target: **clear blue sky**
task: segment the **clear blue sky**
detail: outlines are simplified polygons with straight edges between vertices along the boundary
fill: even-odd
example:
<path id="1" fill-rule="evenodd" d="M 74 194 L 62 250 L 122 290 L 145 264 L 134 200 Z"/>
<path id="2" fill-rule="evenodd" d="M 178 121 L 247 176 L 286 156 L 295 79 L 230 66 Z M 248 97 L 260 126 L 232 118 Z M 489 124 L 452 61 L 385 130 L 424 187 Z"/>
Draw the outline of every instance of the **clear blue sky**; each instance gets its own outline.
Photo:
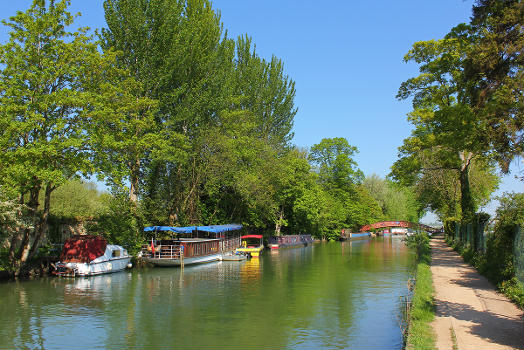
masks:
<path id="1" fill-rule="evenodd" d="M 396 92 L 402 81 L 417 74 L 417 65 L 403 63 L 403 57 L 414 42 L 441 38 L 456 24 L 469 21 L 473 0 L 434 0 L 364 1 L 328 0 L 323 1 L 297 0 L 214 0 L 213 7 L 221 12 L 222 20 L 229 37 L 247 34 L 252 37 L 260 57 L 269 58 L 274 55 L 283 60 L 286 72 L 296 83 L 297 92 L 295 101 L 298 111 L 295 120 L 293 143 L 301 147 L 309 147 L 324 138 L 344 137 L 361 151 L 355 159 L 366 175 L 377 174 L 384 178 L 397 157 L 397 149 L 410 134 L 411 128 L 404 116 L 412 109 L 409 101 L 398 102 L 395 98 Z M 82 16 L 75 22 L 80 25 L 98 28 L 105 26 L 102 0 L 72 0 L 71 12 L 81 12 Z M 31 0 L 0 0 L 0 17 L 7 18 L 19 10 L 24 10 L 31 4 Z M 500 191 L 523 191 L 524 184 L 511 175 L 504 177 Z M 1 28 L 0 43 L 7 40 L 6 28 Z M 513 171 L 523 171 L 523 165 L 514 164 Z M 493 212 L 493 205 L 487 210 Z"/>

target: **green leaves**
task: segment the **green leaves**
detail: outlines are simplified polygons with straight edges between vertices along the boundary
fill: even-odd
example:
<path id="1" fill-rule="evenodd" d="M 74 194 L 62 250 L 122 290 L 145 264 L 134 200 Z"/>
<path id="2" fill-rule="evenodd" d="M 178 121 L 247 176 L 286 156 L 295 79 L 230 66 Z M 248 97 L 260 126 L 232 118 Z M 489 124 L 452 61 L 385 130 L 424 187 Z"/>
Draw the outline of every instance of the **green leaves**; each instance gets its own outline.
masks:
<path id="1" fill-rule="evenodd" d="M 405 58 L 406 61 L 414 61 L 419 64 L 420 75 L 409 79 L 400 86 L 397 98 L 402 99 L 413 97 L 413 111 L 408 115 L 408 119 L 415 127 L 410 138 L 406 139 L 399 149 L 399 159 L 392 168 L 392 176 L 406 184 L 415 184 L 426 193 L 419 192 L 419 196 L 433 209 L 453 216 L 457 214 L 453 199 L 448 204 L 438 196 L 425 195 L 427 193 L 448 192 L 442 188 L 448 182 L 442 181 L 433 184 L 439 189 L 432 190 L 430 185 L 433 181 L 426 181 L 425 177 L 445 175 L 458 178 L 460 182 L 461 208 L 462 215 L 466 218 L 470 218 L 477 205 L 486 199 L 471 196 L 469 173 L 472 162 L 477 161 L 483 164 L 489 164 L 483 171 L 487 178 L 493 178 L 493 170 L 489 163 L 493 159 L 487 139 L 487 129 L 473 102 L 474 98 L 468 93 L 470 86 L 466 73 L 476 38 L 471 33 L 471 27 L 461 24 L 443 39 L 415 43 Z M 479 191 L 489 198 L 490 193 Z M 493 191 L 497 185 L 493 185 L 488 187 Z"/>
<path id="2" fill-rule="evenodd" d="M 58 184 L 77 174 L 87 174 L 92 170 L 87 153 L 85 128 L 87 117 L 84 113 L 93 95 L 82 88 L 82 81 L 92 67 L 96 66 L 97 48 L 83 30 L 73 33 L 67 31 L 66 27 L 72 23 L 73 18 L 66 10 L 69 1 L 60 1 L 46 7 L 35 1 L 31 8 L 25 13 L 20 12 L 4 24 L 13 28 L 9 42 L 0 48 L 0 61 L 4 66 L 0 73 L 0 125 L 5 126 L 6 132 L 0 137 L 1 163 L 13 166 L 5 168 L 4 176 L 12 178 L 21 190 L 30 179 L 35 183 L 47 182 Z"/>
<path id="3" fill-rule="evenodd" d="M 318 167 L 319 175 L 321 180 L 330 186 L 341 188 L 349 188 L 353 185 L 359 183 L 363 180 L 363 173 L 357 168 L 357 164 L 352 157 L 358 152 L 356 147 L 350 145 L 345 138 L 334 138 L 332 139 L 323 139 L 319 144 L 312 146 L 309 158 L 312 164 Z"/>

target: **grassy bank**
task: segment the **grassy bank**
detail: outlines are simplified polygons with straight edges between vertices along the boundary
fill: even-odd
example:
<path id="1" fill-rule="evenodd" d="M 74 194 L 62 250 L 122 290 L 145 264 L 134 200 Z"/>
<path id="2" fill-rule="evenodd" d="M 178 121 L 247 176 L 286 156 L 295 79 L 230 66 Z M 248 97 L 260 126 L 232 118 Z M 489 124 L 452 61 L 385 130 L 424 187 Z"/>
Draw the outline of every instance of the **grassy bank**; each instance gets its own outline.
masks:
<path id="1" fill-rule="evenodd" d="M 407 244 L 417 251 L 417 258 L 416 282 L 412 299 L 411 307 L 409 315 L 409 323 L 407 343 L 406 348 L 412 350 L 422 350 L 435 349 L 435 335 L 432 329 L 431 324 L 435 316 L 435 308 L 433 296 L 434 292 L 430 267 L 431 257 L 431 252 L 428 235 L 423 234 L 419 234 L 407 238 Z"/>

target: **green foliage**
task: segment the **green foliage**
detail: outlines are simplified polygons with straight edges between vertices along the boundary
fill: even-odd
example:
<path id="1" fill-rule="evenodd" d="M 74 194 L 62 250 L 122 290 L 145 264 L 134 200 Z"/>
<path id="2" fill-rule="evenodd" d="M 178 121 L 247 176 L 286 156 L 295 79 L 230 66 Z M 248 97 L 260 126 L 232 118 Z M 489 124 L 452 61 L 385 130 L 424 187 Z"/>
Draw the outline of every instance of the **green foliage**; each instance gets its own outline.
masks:
<path id="1" fill-rule="evenodd" d="M 524 194 L 520 193 L 507 193 L 502 197 L 498 199 L 500 204 L 496 214 L 497 221 L 494 228 L 494 231 L 487 241 L 486 260 L 489 265 L 484 268 L 480 267 L 481 272 L 487 276 L 494 284 L 499 285 L 502 281 L 509 280 L 515 276 L 514 256 L 514 241 L 518 226 L 524 225 Z"/>
<path id="2" fill-rule="evenodd" d="M 357 168 L 357 164 L 353 158 L 358 151 L 356 147 L 350 145 L 346 139 L 342 138 L 323 138 L 320 143 L 311 147 L 309 159 L 312 164 L 317 167 L 320 180 L 329 188 L 348 189 L 354 185 L 362 182 L 364 176 L 361 170 Z"/>
<path id="3" fill-rule="evenodd" d="M 107 202 L 110 195 L 107 193 L 101 193 L 96 189 L 96 184 L 75 179 L 68 181 L 54 191 L 51 197 L 51 207 L 50 214 L 56 217 L 67 218 L 74 218 L 78 220 L 87 219 L 91 219 L 108 212 Z"/>
<path id="4" fill-rule="evenodd" d="M 506 280 L 501 282 L 499 289 L 507 296 L 512 300 L 522 309 L 524 309 L 524 285 L 516 277 L 512 277 L 510 280 Z"/>
<path id="5" fill-rule="evenodd" d="M 291 131 L 297 110 L 294 106 L 295 88 L 295 83 L 284 73 L 282 61 L 274 56 L 268 62 L 257 55 L 255 47 L 251 48 L 252 39 L 246 36 L 240 36 L 236 42 L 236 57 L 234 73 L 234 86 L 233 95 L 242 96 L 240 109 L 252 111 L 256 118 L 256 130 L 259 137 L 278 148 L 287 146 L 293 135 Z"/>
<path id="6" fill-rule="evenodd" d="M 341 228 L 356 228 L 383 218 L 382 209 L 367 188 L 361 185 L 363 175 L 353 158 L 358 149 L 342 138 L 324 139 L 309 152 L 291 146 L 293 121 L 297 111 L 294 104 L 295 82 L 285 73 L 283 62 L 274 56 L 269 60 L 259 57 L 251 38 L 246 35 L 234 40 L 228 38 L 219 14 L 208 0 L 105 0 L 104 5 L 107 26 L 99 34 L 100 42 L 95 42 L 85 29 L 67 32 L 75 17 L 66 12 L 70 1 L 35 2 L 26 13 L 20 12 L 7 23 L 12 29 L 10 42 L 0 47 L 0 127 L 7 131 L 0 136 L 0 188 L 2 195 L 1 217 L 15 243 L 15 228 L 30 228 L 31 234 L 23 238 L 24 252 L 44 234 L 48 215 L 55 220 L 90 220 L 89 232 L 101 234 L 133 251 L 143 238 L 142 227 L 146 225 L 180 225 L 237 222 L 260 232 L 310 233 L 322 238 L 337 239 Z M 102 194 L 75 179 L 94 173 L 110 187 L 112 194 Z"/>
<path id="7" fill-rule="evenodd" d="M 320 232 L 325 232 L 326 237 L 332 239 L 339 238 L 341 228 L 349 228 L 357 231 L 363 225 L 378 221 L 382 218 L 382 213 L 378 203 L 372 196 L 367 188 L 361 184 L 364 177 L 362 171 L 357 168 L 357 164 L 353 158 L 358 149 L 350 145 L 345 138 L 334 138 L 332 139 L 324 139 L 318 144 L 312 146 L 308 158 L 318 174 L 318 182 L 324 193 L 323 197 L 324 209 L 320 214 Z"/>
<path id="8" fill-rule="evenodd" d="M 416 195 L 413 189 L 393 182 L 389 180 L 380 179 L 375 173 L 373 175 L 364 179 L 363 186 L 368 190 L 370 194 L 377 202 L 383 214 L 383 220 L 418 222 L 422 215 L 422 210 L 417 200 Z"/>
<path id="9" fill-rule="evenodd" d="M 429 242 L 429 236 L 425 233 L 417 233 L 406 237 L 406 243 L 409 248 L 415 249 L 417 256 L 417 260 L 425 264 L 430 265 L 431 259 L 431 250 Z"/>
<path id="10" fill-rule="evenodd" d="M 0 185 L 21 199 L 29 192 L 27 203 L 34 229 L 25 229 L 21 248 L 16 260 L 22 263 L 35 254 L 39 243 L 45 235 L 52 192 L 69 179 L 91 173 L 93 169 L 86 130 L 90 120 L 94 96 L 87 87 L 93 76 L 97 75 L 102 59 L 96 45 L 83 27 L 71 33 L 68 29 L 75 19 L 67 10 L 70 2 L 66 0 L 48 2 L 35 0 L 27 12 L 19 12 L 3 24 L 11 28 L 9 41 L 0 47 L 0 127 L 4 131 L 0 136 Z M 39 204 L 40 189 L 44 190 L 43 209 Z M 15 259 L 12 250 L 9 258 Z"/>
<path id="11" fill-rule="evenodd" d="M 106 212 L 98 216 L 96 221 L 90 223 L 85 227 L 90 234 L 100 235 L 104 237 L 113 244 L 118 244 L 123 246 L 130 251 L 131 254 L 138 252 L 142 243 L 142 237 L 137 233 L 140 231 L 134 211 L 136 209 L 133 204 L 129 201 L 125 192 L 119 195 L 104 198 L 107 202 L 104 204 L 109 208 Z"/>
<path id="12" fill-rule="evenodd" d="M 83 79 L 96 69 L 98 61 L 98 54 L 96 46 L 86 34 L 86 29 L 81 29 L 77 32 L 68 32 L 66 28 L 72 24 L 74 17 L 66 11 L 69 1 L 55 1 L 48 7 L 36 0 L 27 12 L 20 12 L 4 24 L 11 27 L 10 39 L 8 43 L 0 47 L 0 63 L 3 67 L 0 73 L 0 126 L 4 132 L 0 138 L 0 161 L 3 175 L 11 180 L 13 184 L 23 192 L 30 187 L 39 187 L 42 183 L 57 186 L 77 173 L 87 174 L 91 169 L 86 145 L 85 122 L 87 118 L 84 112 L 92 98 L 91 94 L 82 88 Z"/>
<path id="13" fill-rule="evenodd" d="M 485 252 L 475 250 L 473 246 L 465 244 L 458 240 L 453 241 L 448 235 L 447 242 L 462 255 L 465 261 L 471 263 L 480 273 L 484 275 L 495 285 L 510 298 L 516 302 L 519 307 L 524 307 L 524 289 L 521 282 L 516 278 L 515 253 L 515 238 L 519 225 L 522 226 L 524 222 L 524 194 L 520 193 L 506 193 L 503 197 L 499 198 L 500 205 L 497 210 L 496 223 L 493 232 L 488 236 Z"/>
<path id="14" fill-rule="evenodd" d="M 485 142 L 485 127 L 467 92 L 468 83 L 464 76 L 464 67 L 468 61 L 468 56 L 472 49 L 472 39 L 459 33 L 461 28 L 457 28 L 444 39 L 416 42 L 405 57 L 405 61 L 414 61 L 420 64 L 420 75 L 410 79 L 401 84 L 397 97 L 402 100 L 413 96 L 413 111 L 408 115 L 408 119 L 415 127 L 410 138 L 406 139 L 400 150 L 401 161 L 397 162 L 393 168 L 393 175 L 408 182 L 421 182 L 421 176 L 428 172 L 447 170 L 454 170 L 460 185 L 460 216 L 470 221 L 480 201 L 472 195 L 470 174 L 472 163 L 476 161 L 484 166 L 484 173 L 490 174 L 494 172 L 489 146 Z M 486 187 L 481 200 L 489 196 L 496 186 L 496 181 L 494 185 Z M 447 210 L 446 216 L 458 215 L 453 206 Z M 444 206 L 437 202 L 434 206 L 440 209 Z M 451 176 L 453 173 L 447 172 L 444 176 Z"/>
<path id="15" fill-rule="evenodd" d="M 495 156 L 500 166 L 506 173 L 509 169 L 509 164 L 514 157 L 521 155 L 524 150 L 524 95 L 523 91 L 524 65 L 524 3 L 517 0 L 502 1 L 486 0 L 477 0 L 473 8 L 473 13 L 469 35 L 475 39 L 475 44 L 472 51 L 465 69 L 468 82 L 468 94 L 472 96 L 472 100 L 486 126 L 486 141 L 495 151 Z"/>

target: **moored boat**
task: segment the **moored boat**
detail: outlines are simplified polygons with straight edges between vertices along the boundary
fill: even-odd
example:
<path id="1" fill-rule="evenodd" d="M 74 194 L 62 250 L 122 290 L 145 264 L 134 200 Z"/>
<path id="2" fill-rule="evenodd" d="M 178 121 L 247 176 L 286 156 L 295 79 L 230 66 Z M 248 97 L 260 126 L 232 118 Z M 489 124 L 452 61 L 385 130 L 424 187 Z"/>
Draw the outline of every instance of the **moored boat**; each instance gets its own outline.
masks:
<path id="1" fill-rule="evenodd" d="M 240 248 L 237 248 L 236 251 L 238 253 L 248 254 L 252 257 L 258 257 L 261 253 L 264 248 L 263 241 L 263 235 L 257 235 L 251 234 L 253 235 L 247 235 L 241 236 L 242 243 Z"/>
<path id="2" fill-rule="evenodd" d="M 180 266 L 204 263 L 222 260 L 224 254 L 232 251 L 240 245 L 240 238 L 239 234 L 233 232 L 240 230 L 243 226 L 235 224 L 227 225 L 200 226 L 180 227 L 158 226 L 146 227 L 143 231 L 151 232 L 155 235 L 162 231 L 165 234 L 178 236 L 176 238 L 166 239 L 158 239 L 152 238 L 150 243 L 143 245 L 142 249 L 139 255 L 146 262 L 159 266 Z M 179 237 L 185 235 L 190 235 L 193 237 Z"/>
<path id="3" fill-rule="evenodd" d="M 243 261 L 247 259 L 246 255 L 245 254 L 235 253 L 225 253 L 227 254 L 223 254 L 221 258 L 222 261 Z"/>
<path id="4" fill-rule="evenodd" d="M 118 245 L 110 245 L 102 236 L 78 235 L 70 238 L 65 242 L 61 253 L 60 260 L 55 266 L 54 274 L 60 276 L 90 276 L 121 271 L 130 265 L 131 258 L 126 249 Z"/>
<path id="5" fill-rule="evenodd" d="M 364 232 L 356 233 L 348 231 L 343 230 L 340 239 L 343 241 L 348 240 L 365 239 L 369 238 L 374 237 L 373 233 L 368 232 Z"/>
<path id="6" fill-rule="evenodd" d="M 311 235 L 284 235 L 282 236 L 274 236 L 270 237 L 268 241 L 268 245 L 270 249 L 275 250 L 281 248 L 291 247 L 306 246 L 313 243 L 313 239 Z"/>

